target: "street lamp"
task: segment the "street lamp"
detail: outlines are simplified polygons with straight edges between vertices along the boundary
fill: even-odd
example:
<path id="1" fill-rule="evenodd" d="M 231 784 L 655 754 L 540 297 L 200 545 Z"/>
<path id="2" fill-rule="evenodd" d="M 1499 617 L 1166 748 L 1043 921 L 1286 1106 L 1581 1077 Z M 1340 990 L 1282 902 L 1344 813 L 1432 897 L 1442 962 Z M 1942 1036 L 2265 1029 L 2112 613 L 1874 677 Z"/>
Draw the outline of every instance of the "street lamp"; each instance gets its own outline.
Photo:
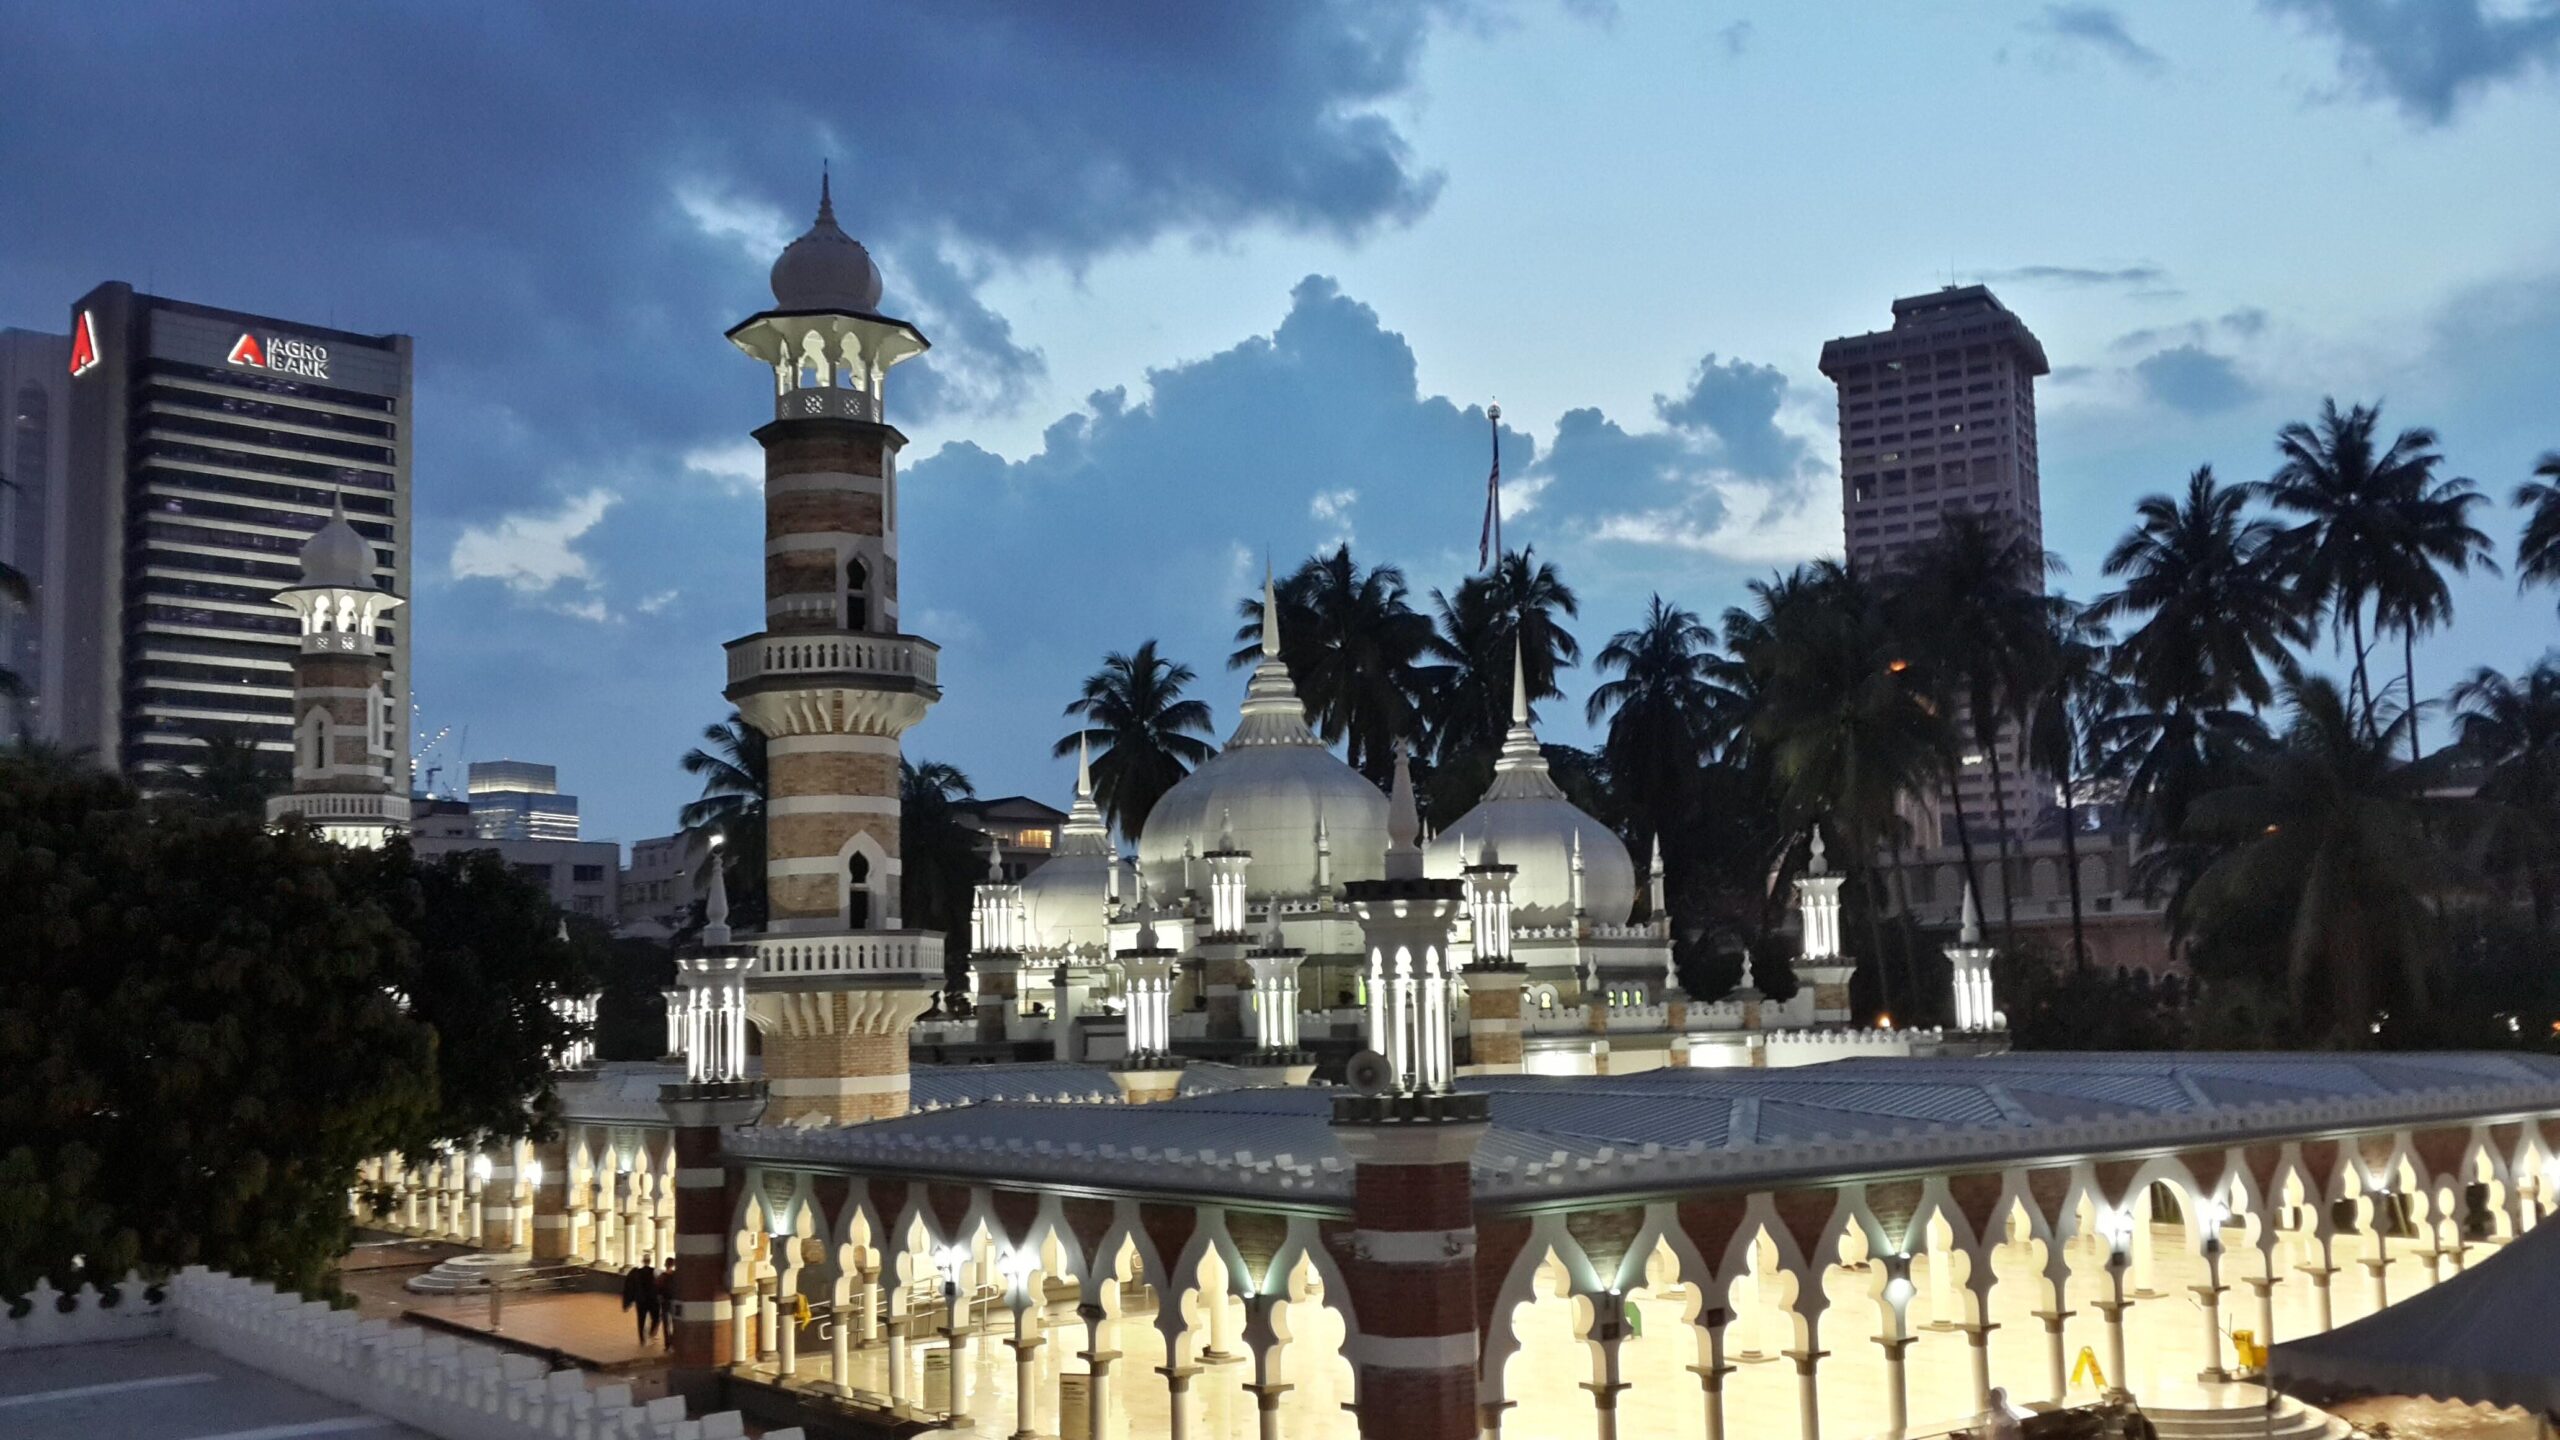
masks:
<path id="1" fill-rule="evenodd" d="M 2125 1276 L 2130 1264 L 2134 1222 L 2129 1208 L 2110 1208 L 2102 1218 L 2099 1225 L 2110 1250 L 2105 1264 L 2110 1278 L 2112 1300 L 2098 1302 L 2107 1324 L 2109 1385 L 2104 1398 L 2120 1403 L 2131 1398 L 2126 1371 L 2126 1345 L 2123 1316 L 2130 1303 L 2125 1296 Z"/>

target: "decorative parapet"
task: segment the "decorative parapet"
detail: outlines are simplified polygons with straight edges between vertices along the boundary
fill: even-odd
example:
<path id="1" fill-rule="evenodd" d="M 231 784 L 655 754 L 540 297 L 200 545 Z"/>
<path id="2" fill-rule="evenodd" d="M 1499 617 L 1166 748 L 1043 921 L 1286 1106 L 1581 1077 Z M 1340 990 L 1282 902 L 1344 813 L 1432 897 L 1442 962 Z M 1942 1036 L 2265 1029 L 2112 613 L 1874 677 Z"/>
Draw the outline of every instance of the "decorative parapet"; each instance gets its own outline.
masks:
<path id="1" fill-rule="evenodd" d="M 728 681 L 731 686 L 762 680 L 850 676 L 912 682 L 928 687 L 938 686 L 938 647 L 929 641 L 909 636 L 801 636 L 757 634 L 726 644 Z"/>
<path id="2" fill-rule="evenodd" d="M 731 1156 L 774 1163 L 933 1173 L 963 1172 L 980 1180 L 1013 1179 L 1034 1183 L 1050 1178 L 1085 1186 L 1122 1182 L 1131 1190 L 1167 1190 L 1347 1202 L 1351 1193 L 1351 1164 L 1337 1153 L 1305 1158 L 1291 1152 L 1261 1154 L 1249 1149 L 1101 1144 L 1008 1137 L 865 1133 L 862 1126 L 761 1127 L 739 1132 L 727 1141 Z M 1121 1104 L 1117 1097 L 1104 1101 L 1081 1100 L 1075 1103 Z"/>
<path id="3" fill-rule="evenodd" d="M 753 975 L 760 982 L 851 976 L 875 978 L 914 977 L 939 985 L 944 974 L 943 935 L 916 930 L 822 936 L 780 935 L 762 937 L 752 941 L 759 961 Z"/>
<path id="4" fill-rule="evenodd" d="M 27 1316 L 0 1319 L 0 1351 L 167 1335 L 367 1413 L 448 1440 L 532 1440 L 571 1435 L 636 1440 L 706 1440 L 744 1435 L 743 1417 L 733 1411 L 691 1421 L 679 1396 L 635 1404 L 628 1384 L 592 1385 L 577 1368 L 546 1372 L 540 1359 L 382 1319 L 367 1319 L 271 1286 L 191 1266 L 167 1282 L 161 1302 L 151 1303 L 138 1276 L 118 1285 L 112 1307 L 89 1285 L 65 1302 L 61 1293 L 41 1283 L 30 1294 Z M 805 1440 L 802 1430 L 767 1431 L 768 1440 Z"/>

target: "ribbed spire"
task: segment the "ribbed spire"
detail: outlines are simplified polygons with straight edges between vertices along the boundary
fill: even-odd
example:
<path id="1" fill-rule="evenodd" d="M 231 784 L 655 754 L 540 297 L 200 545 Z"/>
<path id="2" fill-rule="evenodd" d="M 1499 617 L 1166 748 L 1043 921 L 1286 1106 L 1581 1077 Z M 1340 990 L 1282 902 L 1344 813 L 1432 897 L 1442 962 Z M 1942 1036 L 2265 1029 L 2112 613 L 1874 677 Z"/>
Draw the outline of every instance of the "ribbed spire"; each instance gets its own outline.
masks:
<path id="1" fill-rule="evenodd" d="M 1396 749 L 1388 822 L 1389 845 L 1384 858 L 1384 876 L 1388 879 L 1419 879 L 1424 875 L 1423 854 L 1417 843 L 1420 826 L 1417 802 L 1410 774 L 1408 748 L 1401 740 Z"/>
<path id="2" fill-rule="evenodd" d="M 1088 732 L 1080 732 L 1078 738 L 1078 767 L 1076 787 L 1077 799 L 1088 799 L 1094 796 L 1090 765 Z"/>
<path id="3" fill-rule="evenodd" d="M 1228 740 L 1229 745 L 1322 745 L 1307 723 L 1304 706 L 1281 657 L 1276 587 L 1270 568 L 1266 565 L 1259 660 L 1249 681 L 1238 724 Z"/>
<path id="4" fill-rule="evenodd" d="M 1825 843 L 1820 829 L 1816 826 L 1811 837 L 1808 874 L 1821 875 L 1827 873 L 1828 869 L 1825 853 Z"/>
<path id="5" fill-rule="evenodd" d="M 1103 855 L 1116 857 L 1109 838 L 1108 828 L 1094 795 L 1087 735 L 1078 736 L 1078 769 L 1075 796 L 1066 822 L 1061 832 L 1058 853 Z M 1116 886 L 1116 875 L 1106 886 L 1107 893 Z"/>
<path id="6" fill-rule="evenodd" d="M 1515 633 L 1513 686 L 1512 691 L 1511 720 L 1515 727 L 1524 727 L 1529 724 L 1530 716 L 1525 682 L 1524 639 Z"/>
<path id="7" fill-rule="evenodd" d="M 1524 642 L 1515 636 L 1512 712 L 1512 723 L 1496 760 L 1495 774 L 1483 797 L 1487 800 L 1562 798 L 1563 793 L 1553 780 L 1530 719 L 1525 675 Z"/>
<path id="8" fill-rule="evenodd" d="M 828 161 L 822 160 L 822 178 L 821 201 L 816 222 L 825 225 L 836 224 L 831 201 L 831 166 Z"/>
<path id="9" fill-rule="evenodd" d="M 1964 890 L 1959 942 L 1965 947 L 1979 947 L 1981 940 L 1981 917 L 1974 889 L 1969 879 Z"/>
<path id="10" fill-rule="evenodd" d="M 1279 618 L 1273 573 L 1270 563 L 1266 559 L 1266 573 L 1263 591 L 1260 649 L 1265 657 L 1278 657 L 1281 653 Z"/>
<path id="11" fill-rule="evenodd" d="M 712 838 L 710 887 L 705 904 L 705 924 L 701 938 L 706 945 L 725 945 L 730 943 L 731 933 L 727 922 L 730 910 L 725 881 L 725 868 L 721 861 L 719 836 Z"/>

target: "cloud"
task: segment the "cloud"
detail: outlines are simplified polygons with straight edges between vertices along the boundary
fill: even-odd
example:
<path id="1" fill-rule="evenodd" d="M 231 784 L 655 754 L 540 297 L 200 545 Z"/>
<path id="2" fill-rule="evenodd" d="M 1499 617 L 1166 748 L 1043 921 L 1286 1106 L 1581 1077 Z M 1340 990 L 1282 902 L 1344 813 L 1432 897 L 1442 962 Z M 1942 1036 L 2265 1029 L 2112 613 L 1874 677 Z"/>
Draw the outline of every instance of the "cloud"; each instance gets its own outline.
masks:
<path id="1" fill-rule="evenodd" d="M 2412 121 L 2431 126 L 2447 125 L 2465 105 L 2497 85 L 2560 67 L 2560 11 L 2545 0 L 2495 11 L 2482 0 L 2260 0 L 2268 9 L 2293 18 L 2336 43 L 2344 79 L 2357 94 L 2394 104 Z"/>
<path id="2" fill-rule="evenodd" d="M 1775 422 L 1786 387 L 1785 375 L 1773 367 L 1736 360 L 1721 362 L 1710 352 L 1692 372 L 1687 390 L 1677 397 L 1655 396 L 1656 416 L 1676 430 L 1713 435 L 1718 444 L 1717 459 L 1724 467 L 1757 478 L 1783 478 L 1796 472 L 1806 459 L 1808 446 L 1803 438 L 1780 429 Z"/>
<path id="3" fill-rule="evenodd" d="M 681 462 L 683 469 L 693 475 L 710 478 L 731 494 L 759 494 L 765 479 L 765 453 L 761 445 L 749 438 L 717 445 L 696 446 L 682 453 Z"/>
<path id="4" fill-rule="evenodd" d="M 1975 278 L 1984 284 L 2049 284 L 2069 288 L 2086 288 L 2117 286 L 2148 290 L 2165 284 L 2169 276 L 2162 267 L 2148 263 L 2113 267 L 2091 267 L 2038 264 L 1981 272 Z"/>
<path id="5" fill-rule="evenodd" d="M 2028 27 L 2067 42 L 2088 46 L 2133 69 L 2147 73 L 2157 73 L 2165 68 L 2165 61 L 2159 53 L 2133 39 L 2121 15 L 2110 7 L 2092 4 L 2047 4 L 2041 16 Z"/>
<path id="6" fill-rule="evenodd" d="M 2131 367 L 2144 393 L 2153 401 L 2189 415 L 2207 415 L 2234 408 L 2255 397 L 2257 391 L 2229 358 L 2191 343 L 2156 352 Z"/>
<path id="7" fill-rule="evenodd" d="M 464 526 L 452 549 L 448 568 L 453 579 L 497 579 L 519 593 L 540 593 L 565 583 L 590 583 L 596 578 L 587 558 L 571 547 L 591 530 L 619 498 L 613 491 L 596 489 L 568 498 L 550 512 L 520 512 L 503 516 L 491 524 Z"/>
<path id="8" fill-rule="evenodd" d="M 1320 543 L 1320 548 L 1327 545 L 1349 544 L 1354 538 L 1351 511 L 1359 498 L 1357 489 L 1346 487 L 1317 493 L 1309 501 L 1309 516 L 1329 527 L 1332 533 L 1328 540 Z"/>
<path id="9" fill-rule="evenodd" d="M 1728 57 L 1739 57 L 1746 52 L 1754 36 L 1754 27 L 1748 19 L 1735 21 L 1716 31 L 1716 37 Z"/>

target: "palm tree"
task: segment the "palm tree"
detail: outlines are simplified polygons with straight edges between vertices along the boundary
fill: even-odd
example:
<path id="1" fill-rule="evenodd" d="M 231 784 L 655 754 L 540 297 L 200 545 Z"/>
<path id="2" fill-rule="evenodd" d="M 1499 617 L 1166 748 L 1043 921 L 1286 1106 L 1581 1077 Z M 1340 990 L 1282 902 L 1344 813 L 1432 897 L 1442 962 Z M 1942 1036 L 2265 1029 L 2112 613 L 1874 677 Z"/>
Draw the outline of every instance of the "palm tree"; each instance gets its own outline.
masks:
<path id="1" fill-rule="evenodd" d="M 2373 603 L 2377 630 L 2420 624 L 2426 586 L 2416 573 L 2422 566 L 2456 563 L 2415 543 L 2410 523 L 2445 495 L 2446 484 L 2437 480 L 2436 434 L 2423 426 L 2404 429 L 2385 447 L 2378 441 L 2379 407 L 2358 405 L 2341 414 L 2333 399 L 2324 399 L 2316 425 L 2289 423 L 2278 434 L 2282 463 L 2266 489 L 2276 508 L 2304 518 L 2284 536 L 2280 547 L 2304 617 L 2314 619 L 2325 613 L 2334 635 L 2343 626 L 2353 644 L 2352 695 L 2369 734 L 2377 727 L 2377 701 L 2369 674 L 2365 611 Z M 2446 540 L 2467 563 L 2469 549 L 2448 535 Z M 2460 522 L 2463 504 L 2453 512 L 2454 529 L 2477 535 Z"/>
<path id="2" fill-rule="evenodd" d="M 1347 762 L 1384 788 L 1392 776 L 1394 743 L 1417 734 L 1419 707 L 1429 681 L 1419 662 L 1432 643 L 1431 620 L 1410 607 L 1405 577 L 1397 567 L 1383 564 L 1362 572 L 1345 543 L 1330 555 L 1312 556 L 1276 586 L 1282 656 L 1320 734 L 1328 742 L 1345 742 Z M 1239 648 L 1229 658 L 1230 669 L 1251 665 L 1259 659 L 1263 601 L 1258 594 L 1240 602 Z"/>
<path id="3" fill-rule="evenodd" d="M 2460 749 L 2487 769 L 2477 797 L 2499 807 L 2493 824 L 2524 872 L 2537 922 L 2547 923 L 2560 896 L 2560 658 L 2548 657 L 2516 680 L 2484 666 L 2456 686 L 2451 694 Z"/>
<path id="4" fill-rule="evenodd" d="M 2096 734 L 2121 701 L 2123 688 L 2109 673 L 2110 662 L 2102 627 L 2091 618 L 2091 612 L 2058 597 L 2046 611 L 2047 635 L 2034 652 L 2035 670 L 2019 677 L 2028 703 L 2024 724 L 2028 759 L 2035 772 L 2054 778 L 2057 789 L 2072 922 L 2072 955 L 2075 968 L 2086 970 L 2088 961 L 2077 838 L 2079 828 L 2078 795 L 2093 766 Z"/>
<path id="5" fill-rule="evenodd" d="M 264 817 L 266 800 L 290 785 L 290 763 L 281 755 L 261 749 L 256 732 L 248 726 L 208 724 L 197 732 L 202 744 L 194 759 L 183 764 L 171 762 L 156 767 L 150 787 L 160 794 L 199 806 L 216 813 Z"/>
<path id="6" fill-rule="evenodd" d="M 901 910 L 904 925 L 965 938 L 976 886 L 985 876 L 987 867 L 981 832 L 961 818 L 959 805 L 975 798 L 974 785 L 966 774 L 948 762 L 900 760 L 901 818 L 900 822 Z M 945 945 L 947 982 L 955 982 L 966 964 L 966 943 Z"/>
<path id="7" fill-rule="evenodd" d="M 1736 692 L 1725 682 L 1732 666 L 1717 651 L 1715 634 L 1694 613 L 1669 603 L 1656 593 L 1638 627 L 1615 634 L 1595 658 L 1595 670 L 1618 676 L 1597 686 L 1585 705 L 1586 720 L 1595 725 L 1608 718 L 1601 756 L 1639 831 L 1635 857 L 1640 872 L 1649 865 L 1656 844 L 1666 844 L 1693 791 L 1701 760 L 1735 721 Z"/>
<path id="8" fill-rule="evenodd" d="M 1446 665 L 1432 698 L 1432 753 L 1441 760 L 1495 749 L 1508 729 L 1514 656 L 1517 652 L 1530 702 L 1561 697 L 1557 674 L 1579 663 L 1580 644 L 1557 616 L 1578 617 L 1578 599 L 1549 563 L 1535 562 L 1533 548 L 1505 553 L 1490 571 L 1462 582 L 1454 596 L 1432 592 L 1440 627 L 1429 648 Z"/>
<path id="9" fill-rule="evenodd" d="M 766 737 L 734 710 L 726 719 L 703 729 L 702 744 L 688 750 L 679 761 L 685 772 L 702 780 L 699 797 L 679 810 L 679 828 L 704 841 L 717 837 L 719 846 L 704 845 L 704 865 L 720 864 L 730 902 L 733 928 L 748 929 L 763 923 L 767 802 L 769 783 Z"/>
<path id="10" fill-rule="evenodd" d="M 2200 966 L 2247 965 L 2260 956 L 2277 961 L 2307 1033 L 2342 1049 L 2368 1046 L 2387 1013 L 2423 1013 L 2439 924 L 2428 902 L 2445 873 L 2430 817 L 2440 807 L 2426 796 L 2432 769 L 2395 758 L 2410 710 L 2375 702 L 2376 729 L 2360 723 L 2350 699 L 2330 680 L 2314 677 L 2288 686 L 2290 724 L 2281 742 L 2245 757 L 2236 782 L 2197 799 L 2188 817 L 2187 837 L 2210 855 L 2194 883 L 2172 904 L 2173 928 L 2197 936 Z"/>
<path id="11" fill-rule="evenodd" d="M 1197 736 L 1210 731 L 1211 711 L 1201 700 L 1183 698 L 1183 690 L 1197 675 L 1189 665 L 1161 658 L 1152 638 L 1132 652 L 1107 654 L 1103 668 L 1085 679 L 1080 697 L 1067 705 L 1063 713 L 1082 716 L 1087 723 L 1058 740 L 1052 750 L 1056 757 L 1075 752 L 1080 741 L 1093 747 L 1091 765 L 1098 805 L 1128 840 L 1137 841 L 1156 802 L 1194 767 L 1215 753 L 1214 747 Z"/>
<path id="12" fill-rule="evenodd" d="M 2117 673 L 2132 685 L 2142 705 L 2157 710 L 2267 705 L 2275 699 L 2270 674 L 2282 676 L 2293 667 L 2289 646 L 2307 642 L 2309 632 L 2275 562 L 2282 526 L 2245 514 L 2258 486 L 2218 484 L 2209 465 L 2193 471 L 2183 499 L 2160 493 L 2144 497 L 2136 506 L 2137 524 L 2107 553 L 2101 572 L 2124 583 L 2092 604 L 2089 617 L 2096 623 L 2133 626 L 2113 648 Z"/>
<path id="13" fill-rule="evenodd" d="M 2527 523 L 2515 549 L 2519 588 L 2532 585 L 2549 585 L 2560 589 L 2560 450 L 2543 454 L 2533 473 L 2542 479 L 2519 486 L 2513 498 L 2516 507 L 2529 511 Z"/>
<path id="14" fill-rule="evenodd" d="M 1906 560 L 1889 581 L 1894 619 L 1904 635 L 1903 653 L 1918 664 L 1942 711 L 1957 722 L 1946 729 L 1943 777 L 1969 880 L 1974 878 L 1969 821 L 1957 785 L 1963 761 L 1956 752 L 1960 725 L 1986 763 L 1992 787 L 2000 863 L 2004 945 L 2014 941 L 2012 830 L 2002 752 L 2018 738 L 2017 724 L 2026 709 L 2026 675 L 2041 665 L 2038 653 L 2051 633 L 2043 584 L 2059 563 L 2010 526 L 1973 511 L 1945 514 L 1939 533 Z"/>
<path id="15" fill-rule="evenodd" d="M 1753 582 L 1754 610 L 1727 613 L 1728 647 L 1749 673 L 1757 704 L 1748 722 L 1751 744 L 1763 752 L 1777 780 L 1782 806 L 1800 824 L 1826 815 L 1864 881 L 1870 944 L 1888 1009 L 1893 992 L 1880 921 L 1881 898 L 1874 874 L 1877 854 L 1899 834 L 1898 797 L 1937 779 L 1947 748 L 1947 724 L 1907 661 L 1882 599 L 1863 581 L 1835 563 L 1823 560 L 1774 582 Z"/>
<path id="16" fill-rule="evenodd" d="M 2467 478 L 2451 477 L 2429 482 L 2423 489 L 2394 498 L 2392 544 L 2376 587 L 2377 629 L 2387 626 L 2400 632 L 2404 653 L 2403 699 L 2410 713 L 2408 737 L 2412 762 L 2420 759 L 2419 716 L 2414 665 L 2415 636 L 2449 621 L 2454 607 L 2446 573 L 2467 574 L 2474 563 L 2493 574 L 2497 572 L 2491 539 L 2469 521 L 2470 511 L 2491 501 Z"/>

